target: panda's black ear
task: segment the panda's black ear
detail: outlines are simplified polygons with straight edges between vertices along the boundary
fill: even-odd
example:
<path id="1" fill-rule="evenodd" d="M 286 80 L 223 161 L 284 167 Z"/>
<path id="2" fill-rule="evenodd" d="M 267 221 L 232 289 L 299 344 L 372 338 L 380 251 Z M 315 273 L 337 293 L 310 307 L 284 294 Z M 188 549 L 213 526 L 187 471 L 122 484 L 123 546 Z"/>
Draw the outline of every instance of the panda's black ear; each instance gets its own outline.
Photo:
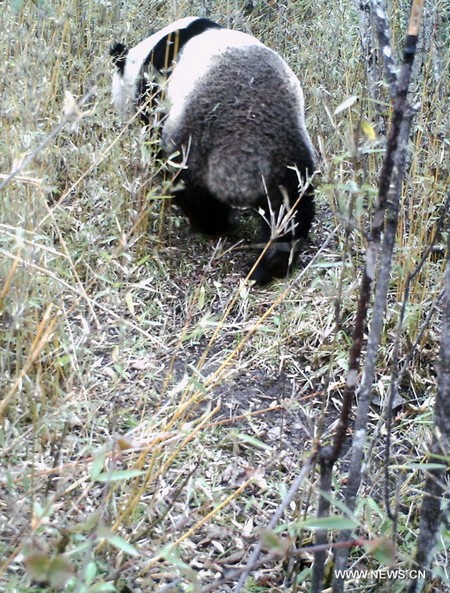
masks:
<path id="1" fill-rule="evenodd" d="M 127 56 L 128 52 L 128 48 L 123 44 L 117 41 L 111 48 L 109 53 L 112 58 L 113 62 L 120 74 L 123 74 Z"/>

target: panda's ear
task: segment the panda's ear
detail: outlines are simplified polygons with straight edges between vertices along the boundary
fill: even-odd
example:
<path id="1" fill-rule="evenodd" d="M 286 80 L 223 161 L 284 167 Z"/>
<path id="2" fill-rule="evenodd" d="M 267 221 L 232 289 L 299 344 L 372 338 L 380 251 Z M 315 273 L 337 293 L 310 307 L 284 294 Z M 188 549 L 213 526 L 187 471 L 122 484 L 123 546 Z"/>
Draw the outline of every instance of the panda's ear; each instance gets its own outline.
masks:
<path id="1" fill-rule="evenodd" d="M 111 48 L 109 53 L 112 58 L 113 62 L 120 74 L 123 74 L 124 69 L 128 52 L 128 48 L 123 44 L 117 41 Z"/>

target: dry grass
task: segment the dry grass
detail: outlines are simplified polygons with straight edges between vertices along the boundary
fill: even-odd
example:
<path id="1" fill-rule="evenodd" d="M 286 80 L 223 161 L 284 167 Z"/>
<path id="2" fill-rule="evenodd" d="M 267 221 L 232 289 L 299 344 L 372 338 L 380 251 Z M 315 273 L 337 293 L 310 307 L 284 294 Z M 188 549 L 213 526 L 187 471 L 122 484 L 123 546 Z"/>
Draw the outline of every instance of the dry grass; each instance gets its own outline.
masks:
<path id="1" fill-rule="evenodd" d="M 350 3 L 300 2 L 277 12 L 272 3 L 258 2 L 247 17 L 238 3 L 213 2 L 211 17 L 226 23 L 228 18 L 283 53 L 304 82 L 310 131 L 323 156 L 318 218 L 295 281 L 257 290 L 241 282 L 247 255 L 245 247 L 196 237 L 164 200 L 171 176 L 155 158 L 155 140 L 143 137 L 137 124 L 126 126 L 111 111 L 109 95 L 111 68 L 106 54 L 113 38 L 133 43 L 171 19 L 200 11 L 195 2 L 128 2 L 124 8 L 97 0 L 61 2 L 6 2 L 1 14 L 0 45 L 4 59 L 0 184 L 16 166 L 26 163 L 19 175 L 0 191 L 0 340 L 1 544 L 0 588 L 8 593 L 60 589 L 79 592 L 112 591 L 196 591 L 244 560 L 261 527 L 265 526 L 291 483 L 322 424 L 331 426 L 340 404 L 356 298 L 363 240 L 355 230 L 346 233 L 342 215 L 366 228 L 381 158 L 381 142 L 371 142 L 360 129 L 361 116 L 371 122 L 375 112 L 368 97 L 358 38 L 358 20 Z M 417 94 L 423 103 L 416 119 L 410 175 L 404 189 L 404 204 L 384 342 L 380 354 L 377 389 L 382 400 L 388 387 L 393 338 L 408 273 L 414 269 L 432 235 L 449 177 L 445 92 L 449 69 L 443 63 L 441 84 L 434 83 L 433 63 L 427 63 Z M 435 318 L 427 325 L 401 388 L 405 402 L 394 423 L 392 500 L 400 501 L 398 566 L 406 565 L 415 541 L 423 474 L 409 464 L 423 460 L 429 441 L 439 323 Z M 357 515 L 361 537 L 373 538 L 391 533 L 381 497 L 383 423 L 374 407 L 370 463 Z M 443 253 L 437 249 L 411 284 L 402 337 L 402 358 L 406 356 L 442 286 Z M 280 591 L 295 578 L 301 591 L 308 581 L 310 560 L 307 555 L 298 563 L 273 563 L 257 571 L 247 591 Z M 310 544 L 311 532 L 300 527 L 300 519 L 315 512 L 315 475 L 312 475 L 285 517 L 282 535 Z M 65 89 L 78 99 L 88 96 L 76 123 L 62 126 Z M 334 116 L 335 109 L 352 94 L 360 96 L 360 102 Z M 448 535 L 442 535 L 441 574 L 446 570 Z M 335 494 L 338 499 L 342 476 L 336 476 Z M 365 556 L 365 565 L 378 566 L 373 557 Z"/>

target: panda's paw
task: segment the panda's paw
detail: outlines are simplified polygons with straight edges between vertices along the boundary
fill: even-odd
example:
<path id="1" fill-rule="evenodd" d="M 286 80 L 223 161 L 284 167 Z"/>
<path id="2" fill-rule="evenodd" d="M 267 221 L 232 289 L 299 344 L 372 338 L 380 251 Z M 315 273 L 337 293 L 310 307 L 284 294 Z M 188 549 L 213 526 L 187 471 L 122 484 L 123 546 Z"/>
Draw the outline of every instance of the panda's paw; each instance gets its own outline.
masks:
<path id="1" fill-rule="evenodd" d="M 259 264 L 249 275 L 249 280 L 254 281 L 256 285 L 263 286 L 269 284 L 273 279 L 274 277 L 263 265 Z"/>

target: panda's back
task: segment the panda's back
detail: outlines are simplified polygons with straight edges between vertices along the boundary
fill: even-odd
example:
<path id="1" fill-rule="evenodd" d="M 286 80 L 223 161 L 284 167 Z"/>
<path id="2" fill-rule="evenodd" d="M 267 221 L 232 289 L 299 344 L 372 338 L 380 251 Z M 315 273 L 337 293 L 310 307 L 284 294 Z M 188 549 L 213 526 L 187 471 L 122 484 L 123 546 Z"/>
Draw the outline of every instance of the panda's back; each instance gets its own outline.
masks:
<path id="1" fill-rule="evenodd" d="M 169 80 L 167 95 L 170 109 L 163 131 L 163 148 L 167 154 L 188 146 L 188 159 L 185 177 L 190 183 L 204 187 L 225 201 L 239 205 L 256 203 L 264 197 L 267 186 L 276 186 L 281 182 L 287 166 L 310 160 L 313 168 L 313 149 L 303 121 L 303 98 L 299 81 L 286 64 L 277 54 L 249 35 L 235 31 L 220 29 L 205 32 L 187 43 Z"/>

